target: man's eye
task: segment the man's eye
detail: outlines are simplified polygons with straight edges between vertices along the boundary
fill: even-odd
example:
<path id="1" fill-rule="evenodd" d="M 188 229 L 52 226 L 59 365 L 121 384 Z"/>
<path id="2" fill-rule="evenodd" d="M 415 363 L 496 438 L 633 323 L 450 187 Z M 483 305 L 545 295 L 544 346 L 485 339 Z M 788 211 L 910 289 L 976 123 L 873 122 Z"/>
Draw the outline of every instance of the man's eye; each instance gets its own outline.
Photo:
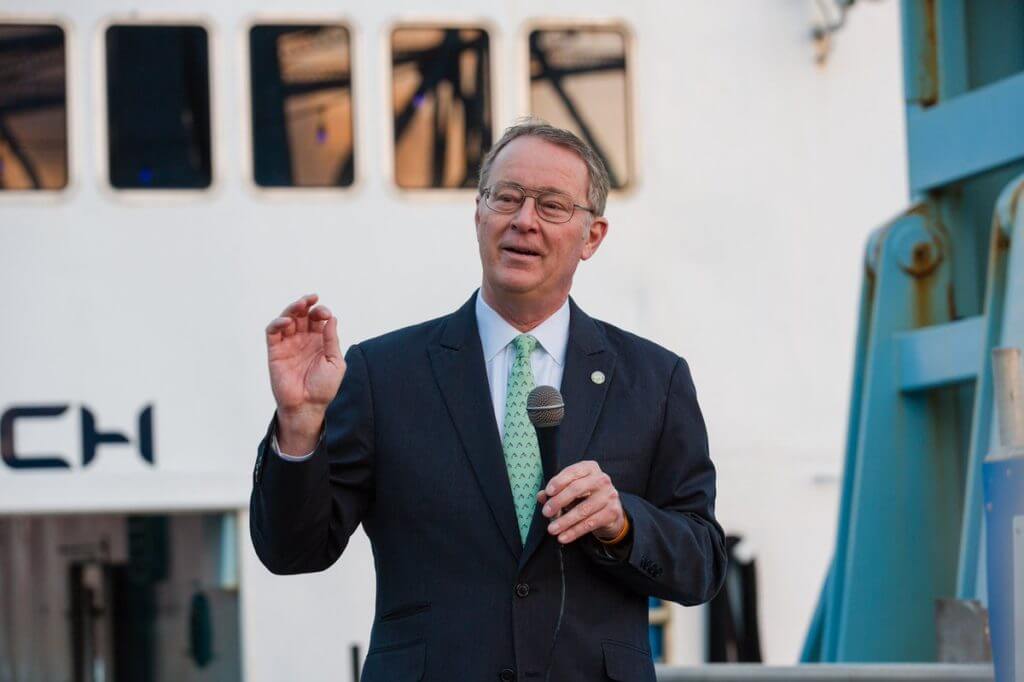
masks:
<path id="1" fill-rule="evenodd" d="M 567 205 L 563 203 L 556 201 L 549 201 L 544 204 L 545 208 L 553 210 L 567 210 Z"/>
<path id="2" fill-rule="evenodd" d="M 518 202 L 518 197 L 513 193 L 504 192 L 506 193 L 498 193 L 495 198 L 499 201 L 504 202 Z"/>

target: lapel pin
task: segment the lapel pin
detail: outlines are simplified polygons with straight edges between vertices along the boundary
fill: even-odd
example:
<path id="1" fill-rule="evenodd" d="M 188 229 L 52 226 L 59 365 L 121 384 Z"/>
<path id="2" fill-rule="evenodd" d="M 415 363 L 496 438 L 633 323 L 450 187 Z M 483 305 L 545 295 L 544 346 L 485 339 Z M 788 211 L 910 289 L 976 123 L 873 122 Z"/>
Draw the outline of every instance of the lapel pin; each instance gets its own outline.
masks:
<path id="1" fill-rule="evenodd" d="M 604 383 L 605 379 L 605 374 L 600 371 L 594 371 L 591 375 L 591 379 L 594 384 L 600 385 Z"/>

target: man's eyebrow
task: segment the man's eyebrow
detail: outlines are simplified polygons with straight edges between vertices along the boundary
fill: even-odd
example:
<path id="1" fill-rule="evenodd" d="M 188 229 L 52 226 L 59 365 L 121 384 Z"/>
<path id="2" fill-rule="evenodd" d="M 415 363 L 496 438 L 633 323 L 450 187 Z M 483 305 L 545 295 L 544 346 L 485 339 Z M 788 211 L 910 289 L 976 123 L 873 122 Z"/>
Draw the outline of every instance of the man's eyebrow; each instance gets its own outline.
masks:
<path id="1" fill-rule="evenodd" d="M 549 186 L 541 186 L 543 187 L 533 188 L 545 192 L 551 192 L 560 194 L 568 196 L 571 196 L 569 192 L 562 188 L 553 187 Z"/>
<path id="2" fill-rule="evenodd" d="M 543 192 L 548 192 L 557 193 L 562 195 L 571 196 L 571 193 L 562 188 L 550 186 L 533 187 L 529 187 L 513 181 L 500 181 L 503 182 L 521 187 L 525 189 L 533 190 Z"/>

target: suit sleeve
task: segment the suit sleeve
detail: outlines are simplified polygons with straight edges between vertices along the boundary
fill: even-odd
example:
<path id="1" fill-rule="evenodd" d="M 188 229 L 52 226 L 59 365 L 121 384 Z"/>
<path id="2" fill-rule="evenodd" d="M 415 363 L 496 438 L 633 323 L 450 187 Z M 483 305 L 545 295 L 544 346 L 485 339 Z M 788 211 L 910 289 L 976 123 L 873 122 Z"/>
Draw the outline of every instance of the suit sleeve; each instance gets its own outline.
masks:
<path id="1" fill-rule="evenodd" d="M 620 491 L 620 500 L 632 526 L 628 549 L 617 557 L 607 551 L 590 535 L 584 545 L 586 553 L 626 587 L 636 592 L 687 605 L 696 605 L 710 600 L 717 592 L 725 578 L 726 556 L 723 531 L 714 517 L 716 474 L 709 455 L 706 430 L 689 369 L 685 361 L 679 358 L 674 367 L 666 400 L 662 430 L 653 456 L 646 490 L 643 497 Z"/>
<path id="2" fill-rule="evenodd" d="M 271 442 L 276 429 L 276 415 L 258 448 L 250 506 L 250 532 L 256 553 L 267 568 L 276 575 L 321 571 L 332 565 L 341 554 L 372 503 L 373 489 L 373 453 L 374 435 L 372 394 L 365 357 L 357 345 L 346 353 L 346 373 L 337 395 L 328 408 L 322 437 L 312 456 L 305 460 L 289 461 L 274 453 Z"/>

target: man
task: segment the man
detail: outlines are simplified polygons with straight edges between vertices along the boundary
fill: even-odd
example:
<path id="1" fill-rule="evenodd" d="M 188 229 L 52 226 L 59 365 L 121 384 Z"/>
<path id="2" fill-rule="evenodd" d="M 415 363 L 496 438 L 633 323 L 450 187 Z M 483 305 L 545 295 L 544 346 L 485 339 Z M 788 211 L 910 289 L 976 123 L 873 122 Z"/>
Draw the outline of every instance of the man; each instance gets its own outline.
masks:
<path id="1" fill-rule="evenodd" d="M 715 472 L 708 455 L 705 429 L 686 362 L 661 347 L 586 316 L 568 296 L 576 266 L 596 253 L 609 227 L 603 213 L 609 184 L 606 169 L 590 147 L 570 133 L 533 120 L 508 128 L 482 164 L 475 218 L 483 275 L 480 290 L 453 314 L 358 344 L 342 360 L 335 316 L 311 294 L 293 303 L 267 327 L 269 369 L 278 411 L 258 452 L 251 505 L 251 533 L 258 556 L 271 571 L 284 574 L 324 570 L 340 556 L 357 524 L 362 522 L 373 548 L 377 578 L 376 610 L 363 682 L 522 680 L 654 682 L 647 627 L 648 595 L 691 605 L 710 600 L 724 578 L 724 535 L 714 518 Z M 543 490 L 536 434 L 526 421 L 525 394 L 541 383 L 561 387 L 566 413 L 558 434 L 559 471 Z"/>

